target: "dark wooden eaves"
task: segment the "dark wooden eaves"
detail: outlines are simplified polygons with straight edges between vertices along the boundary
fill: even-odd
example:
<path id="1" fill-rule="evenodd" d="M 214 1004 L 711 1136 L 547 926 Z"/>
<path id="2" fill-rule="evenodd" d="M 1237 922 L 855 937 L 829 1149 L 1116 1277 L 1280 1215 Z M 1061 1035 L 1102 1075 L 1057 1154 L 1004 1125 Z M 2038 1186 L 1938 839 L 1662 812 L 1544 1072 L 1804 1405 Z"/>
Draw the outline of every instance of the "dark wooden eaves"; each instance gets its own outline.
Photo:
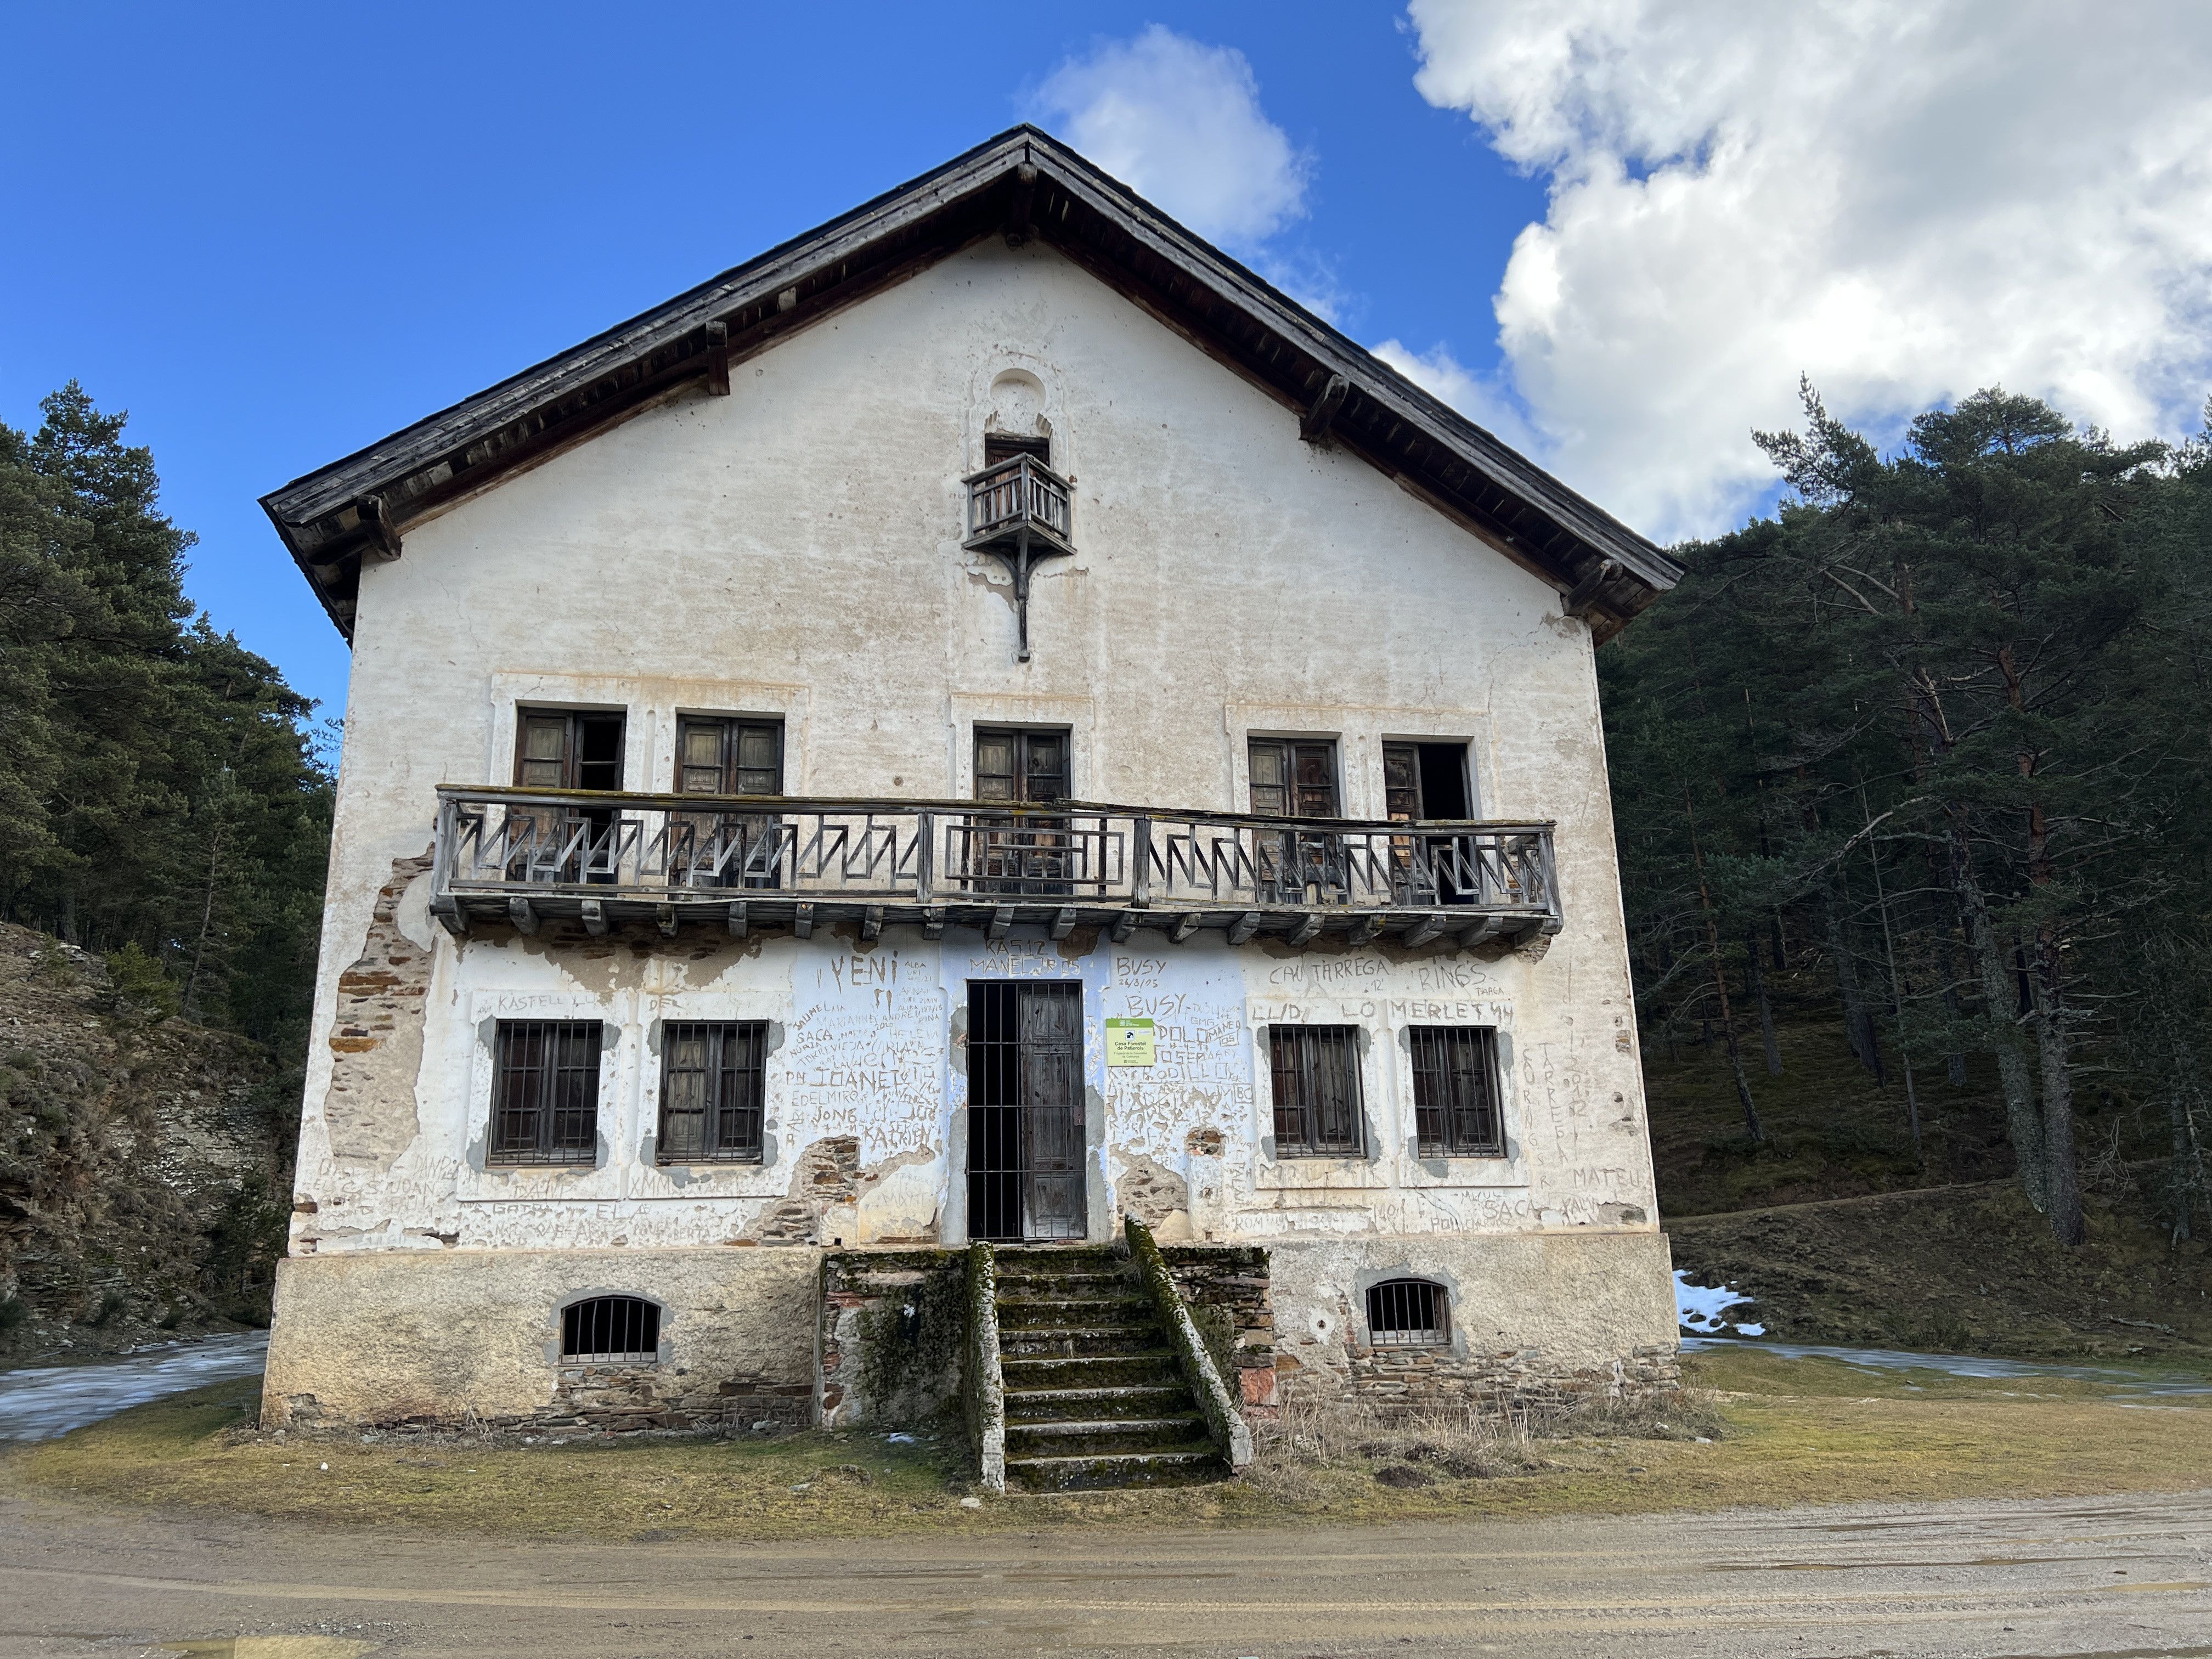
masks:
<path id="1" fill-rule="evenodd" d="M 1601 638 L 1609 635 L 1680 576 L 1663 553 L 1039 130 L 1021 126 L 884 196 L 599 336 L 263 497 L 263 505 L 338 627 L 349 637 L 362 560 L 400 556 L 407 528 L 447 505 L 688 386 L 726 391 L 730 365 L 989 234 L 1044 240 L 1291 410 L 1308 441 L 1340 445 L 1562 588 Z"/>

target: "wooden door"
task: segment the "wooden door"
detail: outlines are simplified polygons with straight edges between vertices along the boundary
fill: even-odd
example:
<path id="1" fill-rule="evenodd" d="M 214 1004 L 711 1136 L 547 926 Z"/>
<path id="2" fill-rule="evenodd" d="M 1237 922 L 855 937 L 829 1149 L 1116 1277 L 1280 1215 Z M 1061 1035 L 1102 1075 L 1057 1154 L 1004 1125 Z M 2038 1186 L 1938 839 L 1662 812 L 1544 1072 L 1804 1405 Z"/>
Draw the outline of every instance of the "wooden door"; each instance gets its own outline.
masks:
<path id="1" fill-rule="evenodd" d="M 1080 986 L 1074 984 L 1020 984 L 1003 981 L 971 982 L 967 1046 L 969 1232 L 972 1238 L 1010 1242 L 1080 1239 L 1086 1231 Z"/>

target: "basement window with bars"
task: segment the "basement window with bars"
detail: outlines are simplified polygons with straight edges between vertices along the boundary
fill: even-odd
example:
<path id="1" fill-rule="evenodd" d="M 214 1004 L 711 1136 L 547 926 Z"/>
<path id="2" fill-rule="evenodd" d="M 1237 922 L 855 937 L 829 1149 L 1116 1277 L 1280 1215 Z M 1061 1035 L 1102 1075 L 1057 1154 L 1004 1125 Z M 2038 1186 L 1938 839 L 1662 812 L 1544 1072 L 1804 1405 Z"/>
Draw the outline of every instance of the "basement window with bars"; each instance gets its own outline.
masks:
<path id="1" fill-rule="evenodd" d="M 642 1363 L 658 1359 L 661 1310 L 655 1303 L 636 1297 L 607 1296 L 577 1302 L 562 1310 L 561 1355 L 562 1359 L 598 1363 Z"/>
<path id="2" fill-rule="evenodd" d="M 498 1165 L 592 1165 L 597 1160 L 598 1090 L 603 1029 L 599 1021 L 500 1021 L 497 1029 L 490 1142 L 487 1162 Z"/>
<path id="3" fill-rule="evenodd" d="M 1432 1347 L 1447 1346 L 1450 1340 L 1449 1297 L 1443 1287 L 1425 1279 L 1403 1279 L 1383 1281 L 1365 1292 L 1370 1342 L 1376 1347 Z"/>
<path id="4" fill-rule="evenodd" d="M 1490 1027 L 1414 1027 L 1409 1030 L 1419 1154 L 1423 1157 L 1499 1158 L 1505 1154 L 1499 1097 L 1496 1030 Z"/>
<path id="5" fill-rule="evenodd" d="M 1358 1156 L 1364 1146 L 1357 1028 L 1347 1025 L 1277 1025 L 1270 1027 L 1271 1066 L 1276 1156 Z"/>
<path id="6" fill-rule="evenodd" d="M 657 1161 L 663 1164 L 702 1162 L 760 1162 L 762 1158 L 766 1022 L 669 1023 L 663 1027 L 663 1058 Z"/>

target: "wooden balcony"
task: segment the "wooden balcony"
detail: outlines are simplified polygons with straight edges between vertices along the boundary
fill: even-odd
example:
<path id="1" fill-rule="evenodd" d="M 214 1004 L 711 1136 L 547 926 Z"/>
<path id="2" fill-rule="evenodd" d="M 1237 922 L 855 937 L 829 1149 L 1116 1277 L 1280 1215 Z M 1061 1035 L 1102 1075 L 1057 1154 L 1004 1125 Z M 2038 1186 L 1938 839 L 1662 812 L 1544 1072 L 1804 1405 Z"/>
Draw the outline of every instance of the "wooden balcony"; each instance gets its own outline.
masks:
<path id="1" fill-rule="evenodd" d="M 1034 457 L 1024 453 L 968 477 L 968 533 L 962 545 L 967 549 L 1000 552 L 1024 549 L 1030 556 L 1073 552 L 1070 483 Z"/>
<path id="2" fill-rule="evenodd" d="M 1057 939 L 1080 927 L 1100 927 L 1121 940 L 1142 926 L 1181 944 L 1202 929 L 1223 930 L 1232 945 L 1265 935 L 1302 947 L 1321 939 L 1468 944 L 1558 932 L 1561 921 L 1550 823 L 1297 820 L 1067 802 L 1042 808 L 960 802 L 687 796 L 441 786 L 431 910 L 456 935 L 477 922 L 502 921 L 534 933 L 544 919 L 580 921 L 589 933 L 648 921 L 672 937 L 685 925 L 811 934 L 816 926 L 850 919 L 871 939 L 888 925 L 915 924 L 933 939 L 954 925 L 1002 937 L 1015 925 L 1042 925 Z"/>

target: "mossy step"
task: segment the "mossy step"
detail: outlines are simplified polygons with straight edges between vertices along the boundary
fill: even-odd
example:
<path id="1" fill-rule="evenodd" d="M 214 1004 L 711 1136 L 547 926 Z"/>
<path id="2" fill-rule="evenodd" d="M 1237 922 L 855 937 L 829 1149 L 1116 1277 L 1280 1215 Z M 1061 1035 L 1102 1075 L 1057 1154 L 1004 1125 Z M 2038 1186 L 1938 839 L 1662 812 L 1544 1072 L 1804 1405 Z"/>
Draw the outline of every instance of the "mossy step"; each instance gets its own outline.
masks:
<path id="1" fill-rule="evenodd" d="M 1092 1388 L 1157 1385 L 1179 1381 L 1176 1356 L 1164 1349 L 1103 1355 L 1006 1355 L 1002 1359 L 1002 1372 L 1008 1389 Z"/>
<path id="2" fill-rule="evenodd" d="M 1009 1428 L 1020 1422 L 1144 1417 L 1170 1414 L 1190 1403 L 1186 1384 L 1177 1382 L 1091 1388 L 1007 1389 L 1004 1395 Z"/>
<path id="3" fill-rule="evenodd" d="M 1142 1453 L 1188 1451 L 1207 1441 L 1206 1424 L 1194 1413 L 1174 1416 L 1142 1419 L 1109 1419 L 1043 1423 L 1012 1421 L 1006 1425 L 1006 1449 L 1009 1457 L 1030 1455 L 1075 1455 L 1114 1456 Z"/>
<path id="4" fill-rule="evenodd" d="M 1033 1298 L 1054 1296 L 1110 1296 L 1143 1293 L 1135 1279 L 1122 1273 L 1006 1273 L 995 1276 L 1000 1295 Z"/>
<path id="5" fill-rule="evenodd" d="M 1151 1307 L 1137 1302 L 1070 1301 L 1000 1302 L 998 1318 L 1001 1330 L 1048 1328 L 1067 1330 L 1121 1328 L 1151 1329 L 1158 1323 Z"/>
<path id="6" fill-rule="evenodd" d="M 1103 1455 L 1007 1457 L 1006 1470 L 1010 1483 L 1028 1492 L 1192 1484 L 1220 1479 L 1227 1473 L 1217 1452 L 1207 1449 Z"/>
<path id="7" fill-rule="evenodd" d="M 1165 1351 L 1157 1348 L 1160 1335 L 1150 1322 L 1142 1325 L 1045 1327 L 1001 1326 L 1000 1334 L 1002 1358 L 1118 1356 Z"/>

